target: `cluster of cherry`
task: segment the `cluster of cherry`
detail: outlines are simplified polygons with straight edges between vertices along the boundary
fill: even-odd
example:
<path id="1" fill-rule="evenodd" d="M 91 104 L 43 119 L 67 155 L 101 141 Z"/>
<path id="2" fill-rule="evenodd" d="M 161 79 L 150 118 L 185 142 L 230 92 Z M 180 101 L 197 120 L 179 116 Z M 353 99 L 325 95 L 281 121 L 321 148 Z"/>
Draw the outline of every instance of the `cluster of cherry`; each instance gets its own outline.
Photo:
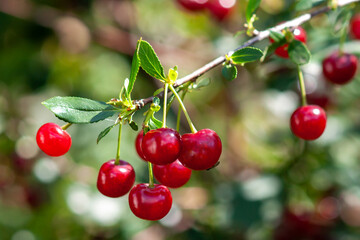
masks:
<path id="1" fill-rule="evenodd" d="M 217 20 L 221 21 L 230 15 L 231 11 L 235 8 L 236 0 L 177 0 L 178 3 L 183 7 L 188 10 L 192 12 L 197 12 L 206 10 L 206 9 L 210 11 L 210 12 Z"/>
<path id="2" fill-rule="evenodd" d="M 142 159 L 154 164 L 154 176 L 162 184 L 151 184 L 142 183 L 138 184 L 133 187 L 135 180 L 135 172 L 132 166 L 128 162 L 120 160 L 111 160 L 104 163 L 100 168 L 97 181 L 97 188 L 103 195 L 114 198 L 123 196 L 129 192 L 129 204 L 131 210 L 137 217 L 148 220 L 158 220 L 167 215 L 171 208 L 172 204 L 172 197 L 170 192 L 167 187 L 176 188 L 183 186 L 191 177 L 191 170 L 205 170 L 213 167 L 218 161 L 222 151 L 222 146 L 220 138 L 215 131 L 208 129 L 204 129 L 194 133 L 190 133 L 180 136 L 178 132 L 173 129 L 167 128 L 161 128 L 148 131 L 144 136 L 142 130 L 138 135 L 135 142 L 137 152 Z M 36 138 L 38 145 L 42 151 L 51 156 L 60 156 L 66 153 L 69 149 L 71 145 L 71 138 L 69 134 L 59 126 L 53 123 L 46 123 L 38 130 Z"/>
<path id="3" fill-rule="evenodd" d="M 298 137 L 307 140 L 314 140 L 320 137 L 324 131 L 326 126 L 326 113 L 320 106 L 314 105 L 303 105 L 294 111 L 290 119 L 290 126 L 293 133 Z M 357 69 L 358 61 L 356 56 L 342 51 L 335 51 L 323 60 L 322 65 L 323 74 L 328 81 L 334 84 L 341 85 L 348 83 L 354 78 Z M 360 40 L 360 15 L 355 15 L 351 22 L 351 30 L 353 37 Z M 299 26 L 294 29 L 293 33 L 294 39 L 306 43 L 307 35 L 305 30 Z M 288 49 L 288 43 L 279 47 L 275 50 L 275 54 L 283 58 L 289 58 Z M 274 40 L 270 38 L 270 42 L 274 42 Z"/>

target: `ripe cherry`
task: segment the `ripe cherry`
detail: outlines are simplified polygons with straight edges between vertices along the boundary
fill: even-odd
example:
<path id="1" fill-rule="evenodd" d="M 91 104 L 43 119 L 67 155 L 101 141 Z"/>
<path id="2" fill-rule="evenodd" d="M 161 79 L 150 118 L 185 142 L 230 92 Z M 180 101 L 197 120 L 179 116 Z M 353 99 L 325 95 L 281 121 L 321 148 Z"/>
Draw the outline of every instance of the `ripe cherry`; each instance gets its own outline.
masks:
<path id="1" fill-rule="evenodd" d="M 177 0 L 178 3 L 186 9 L 190 11 L 199 11 L 205 9 L 207 6 L 208 0 Z"/>
<path id="2" fill-rule="evenodd" d="M 115 160 L 111 160 L 104 163 L 101 167 L 99 171 L 97 182 L 97 188 L 103 195 L 114 198 L 122 196 L 129 192 L 135 181 L 135 173 L 133 168 L 128 162 L 120 160 L 118 165 L 115 164 Z"/>
<path id="3" fill-rule="evenodd" d="M 39 128 L 39 129 L 36 136 L 36 140 L 39 147 L 43 152 L 50 156 L 56 157 L 59 156 L 63 155 L 67 153 L 71 146 L 71 136 L 64 130 L 58 125 L 54 123 L 47 123 L 43 125 Z"/>
<path id="4" fill-rule="evenodd" d="M 320 107 L 315 105 L 308 105 L 306 106 L 302 106 L 296 109 L 292 115 L 290 121 L 291 129 L 294 134 L 298 137 L 307 140 L 314 140 L 320 137 L 324 131 L 326 126 L 326 114 L 324 110 Z"/>
<path id="5" fill-rule="evenodd" d="M 357 39 L 360 39 L 360 14 L 356 14 L 352 19 L 350 24 L 351 28 L 351 32 L 353 36 Z"/>
<path id="6" fill-rule="evenodd" d="M 203 129 L 195 133 L 184 134 L 182 137 L 182 148 L 179 159 L 184 166 L 194 170 L 203 170 L 208 169 L 214 166 L 218 161 L 222 151 L 222 144 L 220 139 L 216 132 L 210 129 Z"/>
<path id="7" fill-rule="evenodd" d="M 147 220 L 159 220 L 168 214 L 171 208 L 172 204 L 172 198 L 171 193 L 167 187 L 163 185 L 154 184 L 154 187 L 149 187 L 149 184 L 142 183 L 135 185 L 129 194 L 129 205 L 132 212 L 138 217 Z"/>
<path id="8" fill-rule="evenodd" d="M 335 52 L 331 54 L 331 55 L 324 59 L 322 64 L 323 70 L 323 74 L 325 75 L 326 79 L 333 83 L 338 84 L 345 84 L 349 82 L 354 76 L 356 72 L 358 62 L 357 57 L 351 54 Z"/>
<path id="9" fill-rule="evenodd" d="M 144 156 L 146 160 L 152 163 L 159 165 L 163 165 L 168 164 L 176 160 L 180 154 L 181 146 L 181 139 L 179 133 L 173 129 L 167 128 L 161 128 L 152 130 L 148 131 L 143 138 L 142 145 L 142 151 Z"/>
<path id="10" fill-rule="evenodd" d="M 141 158 L 146 161 L 145 157 L 142 150 L 142 146 L 143 134 L 143 130 L 141 130 L 138 134 L 135 141 L 135 146 L 137 153 L 139 156 Z"/>
<path id="11" fill-rule="evenodd" d="M 178 160 L 166 165 L 153 165 L 153 170 L 155 178 L 162 184 L 168 187 L 173 188 L 177 188 L 182 186 L 188 182 L 191 176 L 191 172 L 193 172 L 188 168 L 184 167 L 179 160 Z"/>
<path id="12" fill-rule="evenodd" d="M 305 43 L 307 39 L 307 36 L 306 32 L 302 27 L 298 26 L 293 30 L 293 34 L 294 38 L 295 39 L 304 43 Z M 279 47 L 275 50 L 275 54 L 283 58 L 289 58 L 288 51 L 288 44 L 285 44 Z M 272 43 L 275 41 L 271 38 L 270 37 L 270 42 Z"/>
<path id="13" fill-rule="evenodd" d="M 221 21 L 223 20 L 230 15 L 231 11 L 234 9 L 236 2 L 236 0 L 210 0 L 208 4 L 208 8 L 212 14 L 217 20 Z"/>

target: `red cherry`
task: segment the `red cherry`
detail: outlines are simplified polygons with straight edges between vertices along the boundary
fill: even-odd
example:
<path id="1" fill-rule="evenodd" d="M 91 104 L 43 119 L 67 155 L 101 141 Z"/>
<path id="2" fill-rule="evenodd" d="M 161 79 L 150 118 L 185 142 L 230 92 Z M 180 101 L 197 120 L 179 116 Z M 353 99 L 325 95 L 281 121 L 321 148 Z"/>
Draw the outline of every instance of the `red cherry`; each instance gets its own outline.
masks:
<path id="1" fill-rule="evenodd" d="M 152 130 L 148 131 L 143 138 L 142 145 L 142 151 L 144 156 L 146 160 L 152 163 L 159 165 L 163 165 L 168 164 L 176 160 L 180 154 L 181 146 L 181 139 L 179 133 L 173 129 L 167 128 L 161 128 Z"/>
<path id="2" fill-rule="evenodd" d="M 162 184 L 168 187 L 173 188 L 177 188 L 182 186 L 187 183 L 191 176 L 191 170 L 183 166 L 179 160 L 178 160 L 166 165 L 153 165 L 153 170 L 155 178 Z"/>
<path id="3" fill-rule="evenodd" d="M 210 129 L 203 129 L 195 133 L 184 134 L 182 137 L 182 148 L 179 159 L 184 166 L 194 170 L 203 170 L 208 169 L 214 166 L 218 161 L 222 151 L 222 144 L 220 139 L 216 132 Z"/>
<path id="4" fill-rule="evenodd" d="M 326 114 L 324 110 L 320 107 L 315 105 L 308 105 L 306 106 L 302 106 L 296 109 L 292 115 L 290 121 L 291 129 L 294 134 L 298 137 L 307 140 L 314 140 L 320 137 L 324 131 L 326 126 Z"/>
<path id="5" fill-rule="evenodd" d="M 63 155 L 67 153 L 71 146 L 71 136 L 64 130 L 58 125 L 54 123 L 47 123 L 43 125 L 39 128 L 39 129 L 36 136 L 36 140 L 39 147 L 43 152 L 50 156 L 56 157 L 59 156 Z"/>
<path id="6" fill-rule="evenodd" d="M 135 173 L 133 168 L 128 162 L 120 160 L 118 165 L 115 165 L 115 160 L 111 160 L 104 163 L 101 167 L 99 171 L 97 182 L 97 188 L 103 195 L 114 198 L 122 196 L 129 192 L 135 181 Z"/>
<path id="7" fill-rule="evenodd" d="M 360 14 L 356 14 L 352 19 L 350 24 L 351 26 L 351 31 L 352 35 L 357 39 L 360 39 Z"/>
<path id="8" fill-rule="evenodd" d="M 141 130 L 138 134 L 135 141 L 135 146 L 137 153 L 139 156 L 141 158 L 146 161 L 145 157 L 142 150 L 142 146 L 143 134 L 143 130 Z"/>
<path id="9" fill-rule="evenodd" d="M 307 35 L 305 30 L 302 27 L 298 26 L 299 27 L 294 28 L 293 32 L 294 38 L 295 39 L 300 41 L 304 43 L 305 43 L 307 39 Z M 289 58 L 288 51 L 288 44 L 285 44 L 279 47 L 275 50 L 275 54 L 283 58 Z M 270 37 L 270 42 L 272 43 L 275 41 L 271 38 Z"/>
<path id="10" fill-rule="evenodd" d="M 236 0 L 210 0 L 208 4 L 208 8 L 213 15 L 217 20 L 221 21 L 223 20 L 230 15 L 231 11 L 234 9 L 236 2 Z"/>
<path id="11" fill-rule="evenodd" d="M 357 57 L 351 54 L 345 53 L 340 54 L 339 52 L 335 52 L 331 54 L 331 55 L 324 59 L 322 64 L 323 68 L 323 74 L 325 75 L 326 79 L 335 84 L 345 84 L 349 82 L 354 76 L 356 72 L 358 62 Z"/>
<path id="12" fill-rule="evenodd" d="M 153 188 L 149 188 L 149 184 L 142 183 L 134 186 L 129 194 L 129 204 L 130 208 L 134 215 L 140 218 L 147 220 L 159 220 L 168 214 L 171 208 L 172 204 L 172 198 L 171 193 L 166 186 L 162 185 L 155 184 Z"/>
<path id="13" fill-rule="evenodd" d="M 190 11 L 199 11 L 205 9 L 207 5 L 208 1 L 209 0 L 177 0 L 178 3 L 186 9 Z"/>

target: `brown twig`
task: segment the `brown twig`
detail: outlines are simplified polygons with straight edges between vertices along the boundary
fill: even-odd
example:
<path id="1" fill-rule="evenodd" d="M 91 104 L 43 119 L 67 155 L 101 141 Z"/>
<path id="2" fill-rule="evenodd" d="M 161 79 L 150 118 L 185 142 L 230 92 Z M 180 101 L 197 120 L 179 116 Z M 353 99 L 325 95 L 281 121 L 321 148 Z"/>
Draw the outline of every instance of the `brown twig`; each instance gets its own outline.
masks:
<path id="1" fill-rule="evenodd" d="M 257 35 L 246 42 L 234 50 L 227 53 L 226 55 L 230 56 L 236 51 L 241 49 L 252 45 L 257 42 L 269 37 L 271 31 L 278 32 L 286 28 L 292 28 L 300 25 L 308 21 L 314 17 L 332 10 L 332 7 L 326 6 L 313 11 L 314 12 L 304 14 L 296 18 L 283 23 L 279 25 L 275 26 L 263 31 L 257 32 Z M 177 87 L 185 83 L 190 81 L 194 81 L 205 73 L 226 61 L 225 55 L 222 55 L 203 66 L 192 73 L 184 77 L 179 79 L 175 82 L 174 87 Z M 153 101 L 154 96 L 135 101 L 136 107 L 140 108 Z M 341 7 L 352 3 L 359 2 L 360 0 L 338 0 L 337 6 Z M 160 93 L 157 97 L 162 97 L 164 93 Z"/>

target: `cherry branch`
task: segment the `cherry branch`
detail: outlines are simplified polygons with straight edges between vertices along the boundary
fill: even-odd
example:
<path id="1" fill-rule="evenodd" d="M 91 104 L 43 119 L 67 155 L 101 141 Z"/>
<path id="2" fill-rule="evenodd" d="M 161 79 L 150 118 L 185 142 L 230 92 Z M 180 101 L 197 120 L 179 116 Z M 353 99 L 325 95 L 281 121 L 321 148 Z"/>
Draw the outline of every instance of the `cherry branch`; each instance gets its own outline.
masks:
<path id="1" fill-rule="evenodd" d="M 185 83 L 190 81 L 194 81 L 205 73 L 226 61 L 226 55 L 230 56 L 236 51 L 241 49 L 252 45 L 257 42 L 269 37 L 271 31 L 278 32 L 286 28 L 293 28 L 298 26 L 310 20 L 314 17 L 324 13 L 329 12 L 333 8 L 326 6 L 309 13 L 304 14 L 298 17 L 260 32 L 256 30 L 253 32 L 257 35 L 250 39 L 242 45 L 234 50 L 229 52 L 225 55 L 223 55 L 215 59 L 198 69 L 192 73 L 184 77 L 177 80 L 173 86 L 178 87 Z M 138 109 L 152 102 L 154 98 L 154 96 L 143 99 L 135 100 L 135 104 Z M 360 0 L 338 0 L 337 5 L 338 7 L 342 7 L 346 5 L 360 1 Z M 159 97 L 163 97 L 163 92 L 157 95 Z"/>

